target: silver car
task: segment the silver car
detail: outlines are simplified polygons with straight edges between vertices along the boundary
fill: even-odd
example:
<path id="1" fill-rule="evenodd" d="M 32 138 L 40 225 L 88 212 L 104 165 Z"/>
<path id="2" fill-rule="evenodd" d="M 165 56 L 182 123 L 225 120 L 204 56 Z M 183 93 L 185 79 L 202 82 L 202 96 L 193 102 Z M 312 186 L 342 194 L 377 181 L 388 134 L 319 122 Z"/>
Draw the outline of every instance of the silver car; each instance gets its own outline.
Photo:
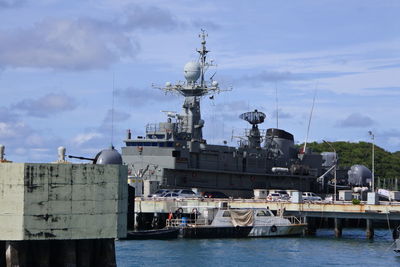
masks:
<path id="1" fill-rule="evenodd" d="M 180 196 L 178 197 L 187 198 L 197 197 L 196 193 L 191 190 L 187 189 L 174 189 L 176 190 L 172 190 L 172 192 L 177 194 Z"/>
<path id="2" fill-rule="evenodd" d="M 148 196 L 151 197 L 160 197 L 167 193 L 167 192 L 171 192 L 170 191 L 169 189 L 160 189 L 158 190 L 154 193 Z"/>

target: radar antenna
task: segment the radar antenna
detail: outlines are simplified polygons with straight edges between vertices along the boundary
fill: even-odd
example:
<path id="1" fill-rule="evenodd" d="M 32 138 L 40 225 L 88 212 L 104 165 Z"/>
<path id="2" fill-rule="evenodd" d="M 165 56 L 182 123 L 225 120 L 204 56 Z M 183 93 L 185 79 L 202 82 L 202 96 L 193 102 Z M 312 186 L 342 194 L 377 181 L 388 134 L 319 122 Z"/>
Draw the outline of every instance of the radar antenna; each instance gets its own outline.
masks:
<path id="1" fill-rule="evenodd" d="M 248 122 L 254 126 L 256 126 L 259 124 L 263 123 L 266 117 L 266 115 L 262 112 L 257 111 L 257 108 L 255 111 L 249 112 L 244 113 L 239 116 L 239 118 L 244 120 Z"/>
<path id="2" fill-rule="evenodd" d="M 240 115 L 239 118 L 244 120 L 248 122 L 252 125 L 252 129 L 249 132 L 247 136 L 248 136 L 249 147 L 252 148 L 260 148 L 262 139 L 258 125 L 259 124 L 263 123 L 266 117 L 266 116 L 263 112 L 259 112 L 257 109 L 251 112 L 247 112 Z"/>

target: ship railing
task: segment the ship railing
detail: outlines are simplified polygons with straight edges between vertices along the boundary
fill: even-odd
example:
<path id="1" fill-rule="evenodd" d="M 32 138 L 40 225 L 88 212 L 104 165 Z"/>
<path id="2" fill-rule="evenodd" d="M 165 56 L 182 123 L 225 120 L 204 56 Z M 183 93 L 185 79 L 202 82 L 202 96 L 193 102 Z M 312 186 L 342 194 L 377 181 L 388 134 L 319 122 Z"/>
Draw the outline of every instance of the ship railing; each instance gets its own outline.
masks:
<path id="1" fill-rule="evenodd" d="M 259 129 L 261 139 L 262 138 L 264 138 L 266 136 L 267 130 L 263 129 Z M 246 136 L 249 136 L 251 132 L 252 129 L 250 129 L 246 128 L 244 131 Z"/>
<path id="2" fill-rule="evenodd" d="M 155 132 L 159 131 L 159 126 L 157 124 L 153 123 L 149 124 L 147 124 L 146 127 L 146 133 L 155 133 Z"/>
<path id="3" fill-rule="evenodd" d="M 177 132 L 179 127 L 176 124 L 171 127 L 173 128 L 170 128 L 160 127 L 159 124 L 153 123 L 151 123 L 146 125 L 146 134 L 153 134 L 161 132 Z"/>
<path id="4" fill-rule="evenodd" d="M 203 226 L 208 224 L 208 220 L 204 218 L 201 218 L 193 219 L 182 217 L 184 218 L 168 219 L 166 221 L 166 227 L 171 228 L 188 227 Z"/>
<path id="5" fill-rule="evenodd" d="M 291 224 L 304 224 L 306 223 L 305 218 L 305 217 L 288 216 L 287 216 L 281 216 L 284 218 L 289 220 Z"/>

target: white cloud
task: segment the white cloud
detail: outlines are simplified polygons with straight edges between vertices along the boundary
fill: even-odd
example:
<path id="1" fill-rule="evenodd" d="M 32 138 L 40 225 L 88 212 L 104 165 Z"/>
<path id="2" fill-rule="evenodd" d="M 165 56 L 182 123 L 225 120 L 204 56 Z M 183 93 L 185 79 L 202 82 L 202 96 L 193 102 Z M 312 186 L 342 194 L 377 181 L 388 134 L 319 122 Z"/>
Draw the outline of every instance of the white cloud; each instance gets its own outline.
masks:
<path id="1" fill-rule="evenodd" d="M 12 123 L 0 122 L 0 138 L 2 139 L 6 139 L 19 137 L 23 135 L 23 133 L 27 132 L 28 130 L 28 128 L 26 124 L 22 122 Z"/>
<path id="2" fill-rule="evenodd" d="M 38 99 L 25 99 L 14 105 L 14 108 L 25 111 L 27 115 L 31 116 L 40 117 L 47 117 L 58 113 L 75 109 L 77 106 L 76 100 L 73 98 L 64 94 L 50 93 Z"/>
<path id="3" fill-rule="evenodd" d="M 12 29 L 0 32 L 0 66 L 11 67 L 29 67 L 63 69 L 78 70 L 104 68 L 118 60 L 119 56 L 133 56 L 137 51 L 138 47 L 136 43 L 132 40 L 122 31 L 103 21 L 88 19 L 78 19 L 74 20 L 62 19 L 46 19 L 30 28 L 22 29 Z"/>
<path id="4" fill-rule="evenodd" d="M 337 123 L 337 126 L 344 127 L 353 127 L 351 128 L 358 127 L 366 127 L 370 126 L 374 124 L 374 122 L 370 117 L 357 113 L 353 113 L 349 115 L 349 116 L 342 120 Z"/>
<path id="5" fill-rule="evenodd" d="M 79 146 L 92 140 L 97 138 L 101 138 L 103 135 L 99 133 L 93 132 L 89 133 L 78 134 L 76 137 L 73 138 L 72 143 L 73 143 L 78 146 Z"/>

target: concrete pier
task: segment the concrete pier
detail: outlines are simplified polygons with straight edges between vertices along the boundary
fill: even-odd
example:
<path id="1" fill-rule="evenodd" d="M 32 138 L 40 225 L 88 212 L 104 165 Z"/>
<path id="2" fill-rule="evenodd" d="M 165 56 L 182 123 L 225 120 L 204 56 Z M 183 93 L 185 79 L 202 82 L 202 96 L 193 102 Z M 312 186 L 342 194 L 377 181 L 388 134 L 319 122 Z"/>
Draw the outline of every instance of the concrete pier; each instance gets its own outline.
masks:
<path id="1" fill-rule="evenodd" d="M 1 163 L 0 168 L 0 266 L 116 266 L 114 239 L 126 237 L 127 219 L 127 205 L 128 191 L 126 179 L 127 175 L 127 166 L 115 165 L 66 164 Z"/>

